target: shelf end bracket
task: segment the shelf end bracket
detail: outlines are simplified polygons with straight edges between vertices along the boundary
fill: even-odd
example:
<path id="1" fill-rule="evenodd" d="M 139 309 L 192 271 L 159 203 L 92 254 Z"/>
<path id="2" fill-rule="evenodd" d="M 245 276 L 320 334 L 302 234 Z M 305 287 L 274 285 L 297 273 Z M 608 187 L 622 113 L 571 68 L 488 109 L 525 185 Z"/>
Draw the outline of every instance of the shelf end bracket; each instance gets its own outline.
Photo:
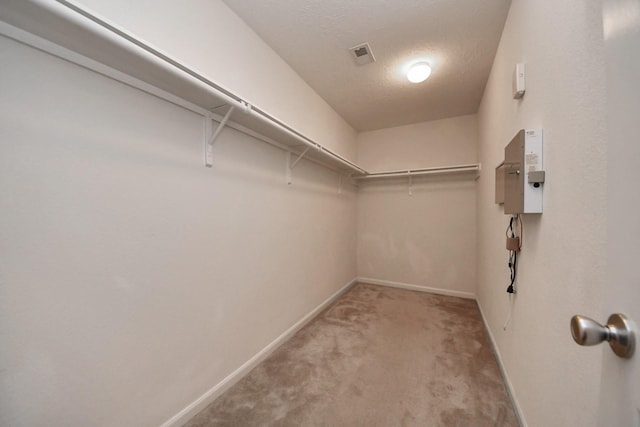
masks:
<path id="1" fill-rule="evenodd" d="M 307 147 L 292 163 L 292 153 L 287 150 L 286 157 L 286 171 L 285 169 L 286 177 L 287 185 L 291 185 L 292 181 L 292 171 L 295 167 L 306 154 L 309 151 L 310 147 Z"/>
<path id="2" fill-rule="evenodd" d="M 292 171 L 295 167 L 299 162 L 304 157 L 311 147 L 307 147 L 297 158 L 294 162 L 290 164 L 289 168 L 290 168 Z"/>
<path id="3" fill-rule="evenodd" d="M 205 163 L 206 167 L 211 167 L 213 163 L 213 146 L 216 140 L 230 118 L 233 112 L 235 107 L 231 106 L 223 118 L 218 125 L 213 133 L 211 132 L 213 118 L 210 114 L 205 117 Z"/>

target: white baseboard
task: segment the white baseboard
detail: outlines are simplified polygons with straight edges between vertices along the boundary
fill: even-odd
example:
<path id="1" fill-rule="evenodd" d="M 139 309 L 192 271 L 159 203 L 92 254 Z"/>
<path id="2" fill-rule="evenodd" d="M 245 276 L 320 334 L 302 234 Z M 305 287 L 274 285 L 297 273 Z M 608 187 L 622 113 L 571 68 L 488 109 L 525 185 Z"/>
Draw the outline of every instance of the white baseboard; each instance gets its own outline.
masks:
<path id="1" fill-rule="evenodd" d="M 359 277 L 358 282 L 404 289 L 425 292 L 443 295 L 459 297 L 467 299 L 476 299 L 475 294 L 468 292 L 444 289 L 412 284 L 383 280 L 375 279 L 373 278 Z"/>
<path id="2" fill-rule="evenodd" d="M 493 335 L 489 326 L 480 302 L 476 299 L 483 323 L 493 349 L 497 362 L 499 368 L 509 396 L 515 411 L 515 414 L 518 422 L 521 427 L 527 427 L 527 424 L 523 416 L 523 412 L 515 395 L 513 388 L 503 364 L 502 359 Z"/>
<path id="3" fill-rule="evenodd" d="M 359 279 L 353 279 L 339 290 L 306 315 L 250 359 L 241 366 L 186 407 L 170 419 L 161 425 L 161 427 L 179 427 L 183 425 L 217 398 L 236 383 L 257 365 L 264 360 L 275 350 L 309 322 L 323 310 L 335 301 L 344 293 L 357 283 Z"/>

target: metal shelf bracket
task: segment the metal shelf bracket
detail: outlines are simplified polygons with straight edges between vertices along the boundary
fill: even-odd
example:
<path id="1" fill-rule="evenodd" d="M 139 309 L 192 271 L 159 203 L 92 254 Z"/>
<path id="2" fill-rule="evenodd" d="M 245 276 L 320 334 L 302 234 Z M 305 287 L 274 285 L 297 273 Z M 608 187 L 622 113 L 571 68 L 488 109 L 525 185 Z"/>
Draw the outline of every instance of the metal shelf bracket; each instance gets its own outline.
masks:
<path id="1" fill-rule="evenodd" d="M 206 167 L 212 167 L 213 161 L 213 147 L 214 143 L 230 118 L 235 108 L 234 106 L 231 106 L 223 118 L 218 125 L 213 133 L 211 132 L 213 119 L 210 114 L 205 117 L 205 163 Z"/>
<path id="2" fill-rule="evenodd" d="M 413 175 L 412 177 L 411 172 L 410 170 L 406 173 L 408 173 L 409 180 L 408 187 L 408 195 L 411 196 L 413 195 Z"/>
<path id="3" fill-rule="evenodd" d="M 292 154 L 289 150 L 286 155 L 286 171 L 285 169 L 287 185 L 291 185 L 292 181 L 292 171 L 300 161 L 304 157 L 311 147 L 307 147 L 292 163 Z"/>
<path id="4" fill-rule="evenodd" d="M 292 171 L 301 159 L 302 161 L 302 159 L 309 150 L 312 147 L 307 147 L 298 157 L 290 166 L 290 168 Z"/>

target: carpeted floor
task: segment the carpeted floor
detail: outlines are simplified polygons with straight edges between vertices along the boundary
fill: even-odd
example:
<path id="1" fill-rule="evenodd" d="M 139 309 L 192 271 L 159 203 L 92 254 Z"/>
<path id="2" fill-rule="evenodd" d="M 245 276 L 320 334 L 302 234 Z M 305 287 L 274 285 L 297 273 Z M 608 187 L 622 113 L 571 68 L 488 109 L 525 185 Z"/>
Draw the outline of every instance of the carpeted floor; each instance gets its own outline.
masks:
<path id="1" fill-rule="evenodd" d="M 188 427 L 225 426 L 518 426 L 475 302 L 471 300 L 364 284 L 357 284 L 224 394 L 187 423 Z"/>

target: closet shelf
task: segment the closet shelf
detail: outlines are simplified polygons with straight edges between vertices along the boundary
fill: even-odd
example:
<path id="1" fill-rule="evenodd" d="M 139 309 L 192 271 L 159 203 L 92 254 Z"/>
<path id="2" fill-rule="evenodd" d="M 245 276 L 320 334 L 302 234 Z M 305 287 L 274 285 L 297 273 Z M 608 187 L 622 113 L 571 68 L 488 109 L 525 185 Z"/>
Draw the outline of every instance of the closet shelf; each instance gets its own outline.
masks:
<path id="1" fill-rule="evenodd" d="M 340 173 L 355 176 L 367 174 L 365 170 L 331 150 L 310 139 L 294 129 L 208 79 L 203 75 L 102 19 L 66 0 L 2 0 L 0 11 L 0 34 L 67 60 L 137 88 L 202 115 L 207 120 L 220 120 L 232 106 L 233 111 L 229 118 L 228 125 L 281 148 L 323 165 Z M 204 136 L 207 147 L 207 164 L 211 153 L 210 148 L 217 134 L 208 123 L 210 134 Z"/>
<path id="2" fill-rule="evenodd" d="M 134 87 L 202 115 L 205 122 L 205 163 L 209 166 L 214 162 L 212 145 L 224 124 L 291 153 L 287 157 L 287 181 L 291 182 L 291 171 L 302 158 L 306 159 L 358 180 L 364 180 L 438 174 L 478 172 L 480 168 L 479 164 L 370 173 L 354 163 L 316 142 L 238 96 L 213 82 L 201 74 L 105 20 L 83 9 L 70 0 L 2 0 L 0 11 L 0 35 L 31 46 Z M 214 128 L 212 120 L 218 122 L 218 127 Z"/>
<path id="3" fill-rule="evenodd" d="M 410 177 L 414 177 L 428 175 L 459 174 L 465 174 L 474 173 L 476 177 L 481 168 L 480 164 L 470 164 L 466 165 L 461 165 L 442 167 L 436 167 L 416 169 L 400 170 L 380 172 L 371 173 L 361 176 L 353 177 L 357 180 L 368 180 L 389 178 Z"/>

